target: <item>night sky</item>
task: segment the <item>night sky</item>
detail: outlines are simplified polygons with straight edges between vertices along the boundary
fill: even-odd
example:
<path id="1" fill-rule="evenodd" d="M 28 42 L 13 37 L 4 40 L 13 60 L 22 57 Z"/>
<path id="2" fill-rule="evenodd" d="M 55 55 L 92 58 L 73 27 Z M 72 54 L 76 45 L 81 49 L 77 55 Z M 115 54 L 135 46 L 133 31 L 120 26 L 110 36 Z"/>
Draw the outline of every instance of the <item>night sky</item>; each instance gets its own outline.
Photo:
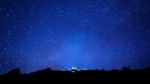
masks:
<path id="1" fill-rule="evenodd" d="M 22 73 L 27 73 L 47 68 L 51 68 L 55 70 L 69 70 L 73 66 L 79 69 L 108 69 L 106 70 L 115 69 L 120 69 L 124 67 L 128 66 L 133 69 L 138 69 L 145 68 L 150 66 L 150 0 L 0 0 L 0 73 L 4 73 L 9 71 L 15 68 L 19 68 Z"/>

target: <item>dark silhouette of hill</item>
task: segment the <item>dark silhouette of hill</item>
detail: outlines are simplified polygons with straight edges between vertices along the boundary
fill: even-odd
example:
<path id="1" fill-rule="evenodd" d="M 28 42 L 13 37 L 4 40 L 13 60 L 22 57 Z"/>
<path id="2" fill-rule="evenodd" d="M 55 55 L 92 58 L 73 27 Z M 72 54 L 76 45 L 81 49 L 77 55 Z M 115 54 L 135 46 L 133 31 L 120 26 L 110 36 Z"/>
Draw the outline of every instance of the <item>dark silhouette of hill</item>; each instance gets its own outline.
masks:
<path id="1" fill-rule="evenodd" d="M 48 82 L 55 81 L 60 81 L 64 80 L 69 81 L 80 81 L 78 80 L 85 81 L 97 81 L 102 82 L 109 81 L 125 81 L 123 82 L 131 81 L 140 82 L 149 81 L 150 77 L 150 68 L 143 69 L 137 70 L 131 70 L 128 68 L 122 68 L 122 70 L 114 70 L 110 71 L 100 70 L 85 70 L 79 71 L 75 70 L 69 71 L 54 71 L 49 68 L 47 69 L 38 71 L 28 74 L 21 74 L 19 69 L 15 69 L 6 74 L 0 76 L 0 81 L 18 81 L 50 81 Z"/>

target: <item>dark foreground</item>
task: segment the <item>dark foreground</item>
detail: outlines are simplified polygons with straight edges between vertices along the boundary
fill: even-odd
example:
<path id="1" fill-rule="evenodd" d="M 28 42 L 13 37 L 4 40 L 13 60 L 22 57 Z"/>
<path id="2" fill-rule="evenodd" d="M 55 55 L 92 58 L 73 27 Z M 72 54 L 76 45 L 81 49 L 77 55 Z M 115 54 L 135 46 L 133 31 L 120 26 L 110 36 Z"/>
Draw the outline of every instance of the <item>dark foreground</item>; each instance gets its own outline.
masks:
<path id="1" fill-rule="evenodd" d="M 0 81 L 37 81 L 45 81 L 50 82 L 54 81 L 58 82 L 65 81 L 90 81 L 105 82 L 118 81 L 127 82 L 131 81 L 138 82 L 146 82 L 150 81 L 150 68 L 138 70 L 131 70 L 127 68 L 123 68 L 122 70 L 117 70 L 107 71 L 103 70 L 99 71 L 100 70 L 86 71 L 78 71 L 74 70 L 70 71 L 54 71 L 50 69 L 47 69 L 43 70 L 28 74 L 20 74 L 20 73 L 19 69 L 16 69 L 4 75 L 1 75 L 0 77 Z"/>

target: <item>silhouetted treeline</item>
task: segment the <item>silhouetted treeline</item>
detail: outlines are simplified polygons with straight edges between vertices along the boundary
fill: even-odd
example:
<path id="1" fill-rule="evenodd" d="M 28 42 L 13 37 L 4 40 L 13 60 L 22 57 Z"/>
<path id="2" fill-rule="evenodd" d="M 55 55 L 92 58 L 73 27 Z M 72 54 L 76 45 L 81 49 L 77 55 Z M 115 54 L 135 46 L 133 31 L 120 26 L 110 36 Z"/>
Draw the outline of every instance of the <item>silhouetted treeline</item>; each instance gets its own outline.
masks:
<path id="1" fill-rule="evenodd" d="M 57 80 L 55 81 L 63 80 L 67 80 L 68 81 L 73 80 L 77 80 L 94 81 L 100 81 L 98 82 L 103 81 L 103 82 L 106 81 L 137 81 L 135 82 L 140 81 L 149 81 L 150 79 L 150 68 L 143 69 L 139 70 L 131 70 L 128 68 L 122 68 L 122 70 L 114 70 L 110 71 L 100 70 L 85 70 L 79 71 L 75 70 L 69 71 L 54 71 L 49 68 L 47 69 L 38 71 L 33 73 L 27 74 L 21 74 L 19 69 L 15 69 L 6 74 L 0 76 L 0 81 L 7 80 L 5 81 L 10 80 L 14 80 L 21 81 L 19 80 L 28 81 L 32 80 L 39 81 L 48 81 Z"/>

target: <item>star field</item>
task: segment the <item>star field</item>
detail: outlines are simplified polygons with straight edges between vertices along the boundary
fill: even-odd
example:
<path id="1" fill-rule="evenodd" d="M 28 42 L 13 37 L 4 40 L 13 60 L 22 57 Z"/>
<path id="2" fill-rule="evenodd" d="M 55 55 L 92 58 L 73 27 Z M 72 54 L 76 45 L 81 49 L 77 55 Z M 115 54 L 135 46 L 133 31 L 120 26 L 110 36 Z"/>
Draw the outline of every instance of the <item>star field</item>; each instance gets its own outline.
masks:
<path id="1" fill-rule="evenodd" d="M 133 69 L 144 68 L 150 66 L 150 4 L 150 0 L 0 0 L 0 73 L 4 73 L 10 70 L 15 68 L 19 68 L 23 73 L 27 73 L 46 68 L 51 68 L 57 70 L 71 69 L 73 66 L 79 69 L 119 69 L 128 66 Z"/>

